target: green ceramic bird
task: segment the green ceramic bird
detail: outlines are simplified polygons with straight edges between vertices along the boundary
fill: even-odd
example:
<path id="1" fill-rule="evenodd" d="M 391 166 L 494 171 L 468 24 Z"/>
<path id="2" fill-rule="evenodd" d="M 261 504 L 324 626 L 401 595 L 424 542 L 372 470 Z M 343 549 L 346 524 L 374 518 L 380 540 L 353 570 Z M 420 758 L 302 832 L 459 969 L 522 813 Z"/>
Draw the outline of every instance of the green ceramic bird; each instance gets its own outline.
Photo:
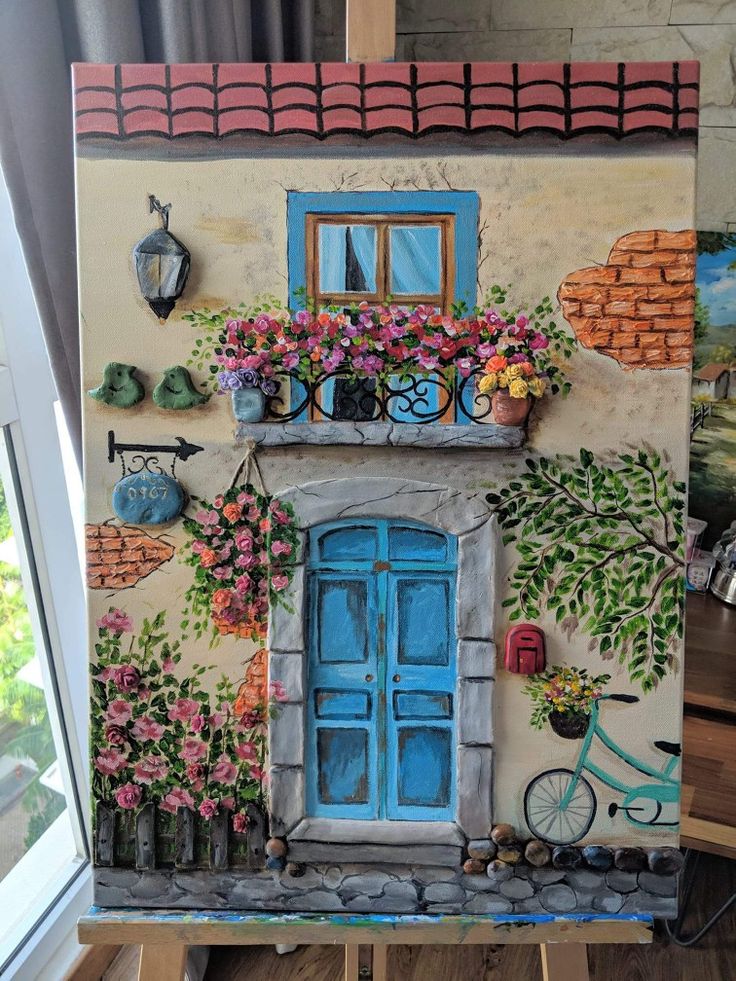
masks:
<path id="1" fill-rule="evenodd" d="M 88 395 L 100 402 L 120 408 L 129 408 L 140 402 L 144 397 L 144 389 L 141 383 L 134 375 L 136 370 L 135 366 L 115 362 L 111 362 L 106 365 L 103 371 L 103 379 L 100 386 L 88 391 Z"/>
<path id="2" fill-rule="evenodd" d="M 187 369 L 180 364 L 166 369 L 161 380 L 153 391 L 152 396 L 154 403 L 164 409 L 179 410 L 188 409 L 206 402 L 208 397 L 197 390 Z"/>

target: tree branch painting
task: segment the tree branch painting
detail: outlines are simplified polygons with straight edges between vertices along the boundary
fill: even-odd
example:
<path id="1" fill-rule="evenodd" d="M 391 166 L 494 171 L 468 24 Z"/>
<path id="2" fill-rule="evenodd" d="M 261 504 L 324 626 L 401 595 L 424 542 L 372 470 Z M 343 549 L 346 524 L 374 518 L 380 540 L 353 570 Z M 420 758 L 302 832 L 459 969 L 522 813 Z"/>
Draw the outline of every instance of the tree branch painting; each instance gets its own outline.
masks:
<path id="1" fill-rule="evenodd" d="M 509 609 L 509 619 L 538 618 L 543 610 L 549 610 L 568 633 L 580 629 L 591 636 L 601 656 L 626 665 L 630 679 L 649 692 L 676 666 L 676 650 L 683 633 L 685 484 L 675 479 L 659 454 L 648 448 L 619 455 L 611 466 L 598 462 L 592 452 L 582 448 L 577 466 L 545 459 L 525 461 L 529 470 L 496 494 L 487 494 L 504 532 L 504 545 L 513 543 L 520 558 L 510 578 L 514 594 L 502 604 Z"/>

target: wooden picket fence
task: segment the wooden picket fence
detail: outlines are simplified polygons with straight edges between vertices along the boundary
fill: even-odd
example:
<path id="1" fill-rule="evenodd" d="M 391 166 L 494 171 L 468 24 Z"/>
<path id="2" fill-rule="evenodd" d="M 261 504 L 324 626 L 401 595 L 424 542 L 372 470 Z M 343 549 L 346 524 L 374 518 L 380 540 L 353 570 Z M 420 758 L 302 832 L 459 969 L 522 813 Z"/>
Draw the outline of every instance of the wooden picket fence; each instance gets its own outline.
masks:
<path id="1" fill-rule="evenodd" d="M 712 414 L 712 403 L 706 402 L 696 404 L 692 405 L 691 411 L 690 432 L 692 437 L 697 429 L 701 427 L 704 428 L 706 418 Z"/>
<path id="2" fill-rule="evenodd" d="M 147 803 L 135 812 L 123 812 L 98 802 L 96 809 L 95 836 L 95 865 L 101 867 L 134 867 L 141 870 L 173 867 L 181 870 L 204 869 L 219 872 L 238 867 L 256 870 L 265 867 L 265 845 L 267 837 L 267 818 L 262 808 L 252 802 L 245 806 L 248 822 L 246 833 L 236 833 L 232 828 L 230 812 L 223 809 L 207 822 L 186 807 L 179 808 L 175 816 L 163 812 L 153 803 Z"/>

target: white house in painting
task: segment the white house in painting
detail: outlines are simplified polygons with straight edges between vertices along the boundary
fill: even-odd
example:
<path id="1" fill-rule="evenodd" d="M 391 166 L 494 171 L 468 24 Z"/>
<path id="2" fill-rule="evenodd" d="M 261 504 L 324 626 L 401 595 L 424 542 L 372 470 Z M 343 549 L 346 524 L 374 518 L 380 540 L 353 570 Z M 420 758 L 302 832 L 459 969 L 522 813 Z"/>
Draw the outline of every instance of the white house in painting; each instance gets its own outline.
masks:
<path id="1" fill-rule="evenodd" d="M 693 373 L 692 390 L 693 396 L 705 396 L 715 401 L 727 399 L 731 393 L 736 394 L 736 370 L 723 363 L 709 363 Z"/>

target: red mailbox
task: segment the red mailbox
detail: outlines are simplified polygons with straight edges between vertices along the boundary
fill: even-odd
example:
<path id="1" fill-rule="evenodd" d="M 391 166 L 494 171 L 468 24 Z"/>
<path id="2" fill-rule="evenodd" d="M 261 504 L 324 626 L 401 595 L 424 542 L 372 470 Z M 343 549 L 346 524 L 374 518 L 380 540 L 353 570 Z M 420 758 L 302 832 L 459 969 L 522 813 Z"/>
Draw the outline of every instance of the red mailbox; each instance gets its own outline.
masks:
<path id="1" fill-rule="evenodd" d="M 546 665 L 544 632 L 534 624 L 517 624 L 509 630 L 506 636 L 505 643 L 504 666 L 509 672 L 527 675 L 531 675 L 543 671 Z"/>

